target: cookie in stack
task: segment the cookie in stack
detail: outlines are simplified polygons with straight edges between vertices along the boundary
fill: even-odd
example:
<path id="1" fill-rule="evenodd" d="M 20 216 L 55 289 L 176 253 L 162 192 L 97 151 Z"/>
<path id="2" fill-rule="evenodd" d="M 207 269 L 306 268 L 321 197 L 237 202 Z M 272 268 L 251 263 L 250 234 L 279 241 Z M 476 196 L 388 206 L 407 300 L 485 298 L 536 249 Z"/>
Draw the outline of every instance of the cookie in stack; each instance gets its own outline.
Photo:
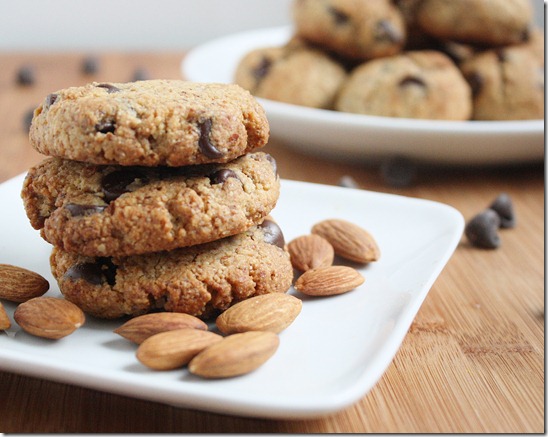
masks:
<path id="1" fill-rule="evenodd" d="M 90 315 L 102 318 L 115 318 L 162 310 L 187 313 L 206 319 L 214 316 L 234 303 L 259 294 L 288 291 L 293 273 L 281 230 L 268 216 L 278 200 L 280 186 L 274 158 L 258 150 L 268 142 L 269 126 L 263 109 L 248 92 L 236 85 L 204 84 L 173 80 L 150 80 L 128 83 L 95 83 L 61 90 L 49 95 L 35 111 L 29 137 L 32 147 L 49 158 L 29 170 L 22 191 L 25 210 L 32 226 L 40 231 L 42 237 L 54 246 L 50 260 L 52 272 L 63 295 Z"/>

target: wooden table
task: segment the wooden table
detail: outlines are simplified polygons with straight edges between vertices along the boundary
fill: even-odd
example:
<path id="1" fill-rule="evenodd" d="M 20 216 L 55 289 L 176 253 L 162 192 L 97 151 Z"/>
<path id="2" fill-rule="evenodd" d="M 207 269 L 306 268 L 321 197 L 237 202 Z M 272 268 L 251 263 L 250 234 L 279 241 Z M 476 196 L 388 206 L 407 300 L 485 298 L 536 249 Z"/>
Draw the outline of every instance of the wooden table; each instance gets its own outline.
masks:
<path id="1" fill-rule="evenodd" d="M 353 166 L 302 155 L 272 138 L 266 149 L 276 157 L 282 178 L 335 185 L 343 175 L 349 175 L 365 189 L 428 199 L 452 205 L 468 220 L 488 205 L 501 192 L 507 192 L 513 200 L 518 222 L 516 228 L 501 231 L 502 245 L 498 250 L 481 250 L 473 247 L 463 238 L 454 255 L 433 286 L 393 362 L 377 385 L 359 402 L 343 411 L 320 419 L 294 421 L 250 419 L 184 409 L 0 371 L 0 432 L 171 432 L 249 432 L 312 433 L 335 432 L 414 433 L 439 432 L 544 433 L 544 163 L 500 168 L 420 168 L 415 183 L 405 188 L 392 188 L 385 183 L 377 167 Z M 130 81 L 136 68 L 145 68 L 152 78 L 179 78 L 182 53 L 134 54 L 100 54 L 100 71 L 93 75 L 82 74 L 81 65 L 85 53 L 55 54 L 0 54 L 0 182 L 23 172 L 43 158 L 30 148 L 24 124 L 24 114 L 54 90 L 91 81 Z M 16 70 L 27 63 L 33 67 L 37 81 L 31 86 L 18 86 L 15 81 Z"/>

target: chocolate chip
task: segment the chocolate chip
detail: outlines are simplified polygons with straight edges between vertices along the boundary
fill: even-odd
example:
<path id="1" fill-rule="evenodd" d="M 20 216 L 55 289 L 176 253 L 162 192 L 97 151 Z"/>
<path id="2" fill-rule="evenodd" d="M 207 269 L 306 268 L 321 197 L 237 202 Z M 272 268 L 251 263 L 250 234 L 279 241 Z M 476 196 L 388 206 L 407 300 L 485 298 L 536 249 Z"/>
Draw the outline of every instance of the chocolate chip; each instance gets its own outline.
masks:
<path id="1" fill-rule="evenodd" d="M 16 80 L 19 85 L 25 85 L 23 86 L 33 85 L 35 82 L 35 73 L 34 68 L 28 65 L 23 65 L 25 66 L 20 67 L 16 75 Z"/>
<path id="2" fill-rule="evenodd" d="M 499 62 L 503 62 L 507 61 L 507 54 L 505 50 L 503 49 L 499 49 L 494 51 L 495 55 L 496 55 Z"/>
<path id="3" fill-rule="evenodd" d="M 121 196 L 121 195 L 147 183 L 148 183 L 149 179 L 145 172 L 137 169 L 126 168 L 128 169 L 119 170 L 109 173 L 102 178 L 101 183 L 105 201 L 110 202 Z"/>
<path id="4" fill-rule="evenodd" d="M 472 93 L 474 97 L 480 94 L 482 90 L 484 85 L 484 81 L 483 76 L 482 76 L 477 72 L 473 72 L 471 73 L 466 75 L 465 77 L 471 89 Z"/>
<path id="5" fill-rule="evenodd" d="M 50 94 L 46 97 L 44 105 L 44 109 L 49 109 L 58 99 L 58 95 L 54 93 L 53 93 L 51 94 Z"/>
<path id="6" fill-rule="evenodd" d="M 328 12 L 330 13 L 334 20 L 336 25 L 343 25 L 349 22 L 350 20 L 350 16 L 346 13 L 338 9 L 333 7 L 328 7 Z"/>
<path id="7" fill-rule="evenodd" d="M 212 144 L 210 137 L 211 130 L 212 126 L 212 119 L 207 119 L 198 124 L 200 131 L 200 136 L 198 144 L 201 152 L 207 157 L 213 159 L 220 158 L 224 155 Z"/>
<path id="8" fill-rule="evenodd" d="M 208 176 L 211 182 L 211 184 L 221 184 L 225 182 L 228 178 L 235 178 L 239 180 L 239 179 L 237 175 L 233 170 L 227 169 L 221 169 L 216 171 Z"/>
<path id="9" fill-rule="evenodd" d="M 501 193 L 492 203 L 489 208 L 495 211 L 498 215 L 500 219 L 500 228 L 511 228 L 515 227 L 516 222 L 513 207 L 512 201 L 509 195 L 505 193 Z"/>
<path id="10" fill-rule="evenodd" d="M 119 88 L 111 84 L 106 83 L 102 83 L 95 86 L 106 89 L 109 94 L 121 91 Z"/>
<path id="11" fill-rule="evenodd" d="M 99 70 L 100 62 L 98 58 L 94 56 L 88 56 L 83 59 L 82 64 L 82 72 L 85 74 L 94 74 L 98 72 Z"/>
<path id="12" fill-rule="evenodd" d="M 135 70 L 133 74 L 132 81 L 141 81 L 150 79 L 151 76 L 147 70 L 141 67 L 140 67 L 136 69 Z"/>
<path id="13" fill-rule="evenodd" d="M 72 203 L 64 206 L 70 213 L 73 217 L 84 216 L 88 216 L 94 214 L 103 212 L 106 208 L 106 206 L 88 205 L 72 204 Z"/>
<path id="14" fill-rule="evenodd" d="M 104 134 L 108 133 L 112 133 L 115 131 L 116 127 L 115 122 L 112 120 L 107 119 L 102 121 L 95 125 L 95 127 L 96 131 Z"/>
<path id="15" fill-rule="evenodd" d="M 26 111 L 23 118 L 23 126 L 25 131 L 29 133 L 30 129 L 34 115 L 34 108 L 31 108 Z"/>
<path id="16" fill-rule="evenodd" d="M 409 75 L 407 75 L 401 79 L 398 85 L 401 87 L 407 87 L 405 86 L 415 85 L 423 87 L 426 87 L 426 83 L 420 78 L 415 76 Z"/>
<path id="17" fill-rule="evenodd" d="M 500 246 L 500 239 L 497 232 L 500 225 L 500 219 L 497 213 L 491 209 L 487 209 L 472 218 L 467 224 L 465 228 L 465 235 L 473 246 L 488 249 L 494 249 Z"/>
<path id="18" fill-rule="evenodd" d="M 380 41 L 386 41 L 392 43 L 399 43 L 403 41 L 403 37 L 402 33 L 395 28 L 392 22 L 385 20 L 381 20 L 376 23 L 375 29 L 375 40 Z"/>
<path id="19" fill-rule="evenodd" d="M 415 163 L 408 158 L 401 156 L 395 156 L 384 159 L 381 163 L 380 170 L 382 179 L 388 186 L 395 187 L 408 187 L 414 182 L 417 172 L 417 167 Z"/>
<path id="20" fill-rule="evenodd" d="M 285 245 L 285 240 L 282 232 L 279 226 L 273 220 L 265 219 L 259 227 L 263 230 L 264 234 L 264 241 L 270 244 L 275 245 L 283 249 Z"/>
<path id="21" fill-rule="evenodd" d="M 112 262 L 110 258 L 97 258 L 96 262 L 82 263 L 77 264 L 68 269 L 65 274 L 64 277 L 68 279 L 75 280 L 82 279 L 94 285 L 103 285 L 105 282 L 112 286 L 115 285 L 116 267 Z"/>
<path id="22" fill-rule="evenodd" d="M 253 75 L 258 81 L 264 78 L 268 73 L 269 72 L 272 65 L 272 61 L 269 58 L 263 57 L 261 61 L 258 66 L 253 69 L 252 73 Z"/>

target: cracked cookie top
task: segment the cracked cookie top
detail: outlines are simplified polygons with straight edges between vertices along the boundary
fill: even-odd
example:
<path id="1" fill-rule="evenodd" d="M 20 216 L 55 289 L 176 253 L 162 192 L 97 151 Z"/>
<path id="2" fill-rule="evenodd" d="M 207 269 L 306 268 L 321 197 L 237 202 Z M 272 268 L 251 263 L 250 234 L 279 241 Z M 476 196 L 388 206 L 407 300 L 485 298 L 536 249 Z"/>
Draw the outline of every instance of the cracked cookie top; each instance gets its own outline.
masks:
<path id="1" fill-rule="evenodd" d="M 274 159 L 264 152 L 254 152 L 225 164 L 208 164 L 175 168 L 167 167 L 137 167 L 103 166 L 58 158 L 49 158 L 29 170 L 22 189 L 22 196 L 26 212 L 32 226 L 40 231 L 44 239 L 68 252 L 94 256 L 124 256 L 172 249 L 204 243 L 242 232 L 263 220 L 275 206 L 279 196 L 279 180 Z"/>
<path id="2" fill-rule="evenodd" d="M 179 166 L 209 163 L 224 163 L 264 146 L 268 141 L 269 127 L 264 110 L 248 91 L 236 85 L 230 84 L 197 83 L 178 80 L 147 80 L 127 83 L 92 83 L 79 87 L 71 87 L 49 94 L 35 111 L 29 135 L 31 145 L 41 154 L 97 164 L 114 164 L 126 166 Z"/>

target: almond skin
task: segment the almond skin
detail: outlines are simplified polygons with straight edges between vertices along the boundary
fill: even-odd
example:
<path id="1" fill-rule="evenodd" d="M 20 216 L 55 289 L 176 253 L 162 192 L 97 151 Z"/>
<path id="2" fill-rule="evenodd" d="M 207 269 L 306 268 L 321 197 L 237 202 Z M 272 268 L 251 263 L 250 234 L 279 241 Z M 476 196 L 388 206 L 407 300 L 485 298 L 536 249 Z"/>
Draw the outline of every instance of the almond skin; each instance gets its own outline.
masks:
<path id="1" fill-rule="evenodd" d="M 146 314 L 132 318 L 114 331 L 117 334 L 137 344 L 141 344 L 145 340 L 153 335 L 160 333 L 177 329 L 188 328 L 203 330 L 208 330 L 207 324 L 197 317 L 183 313 L 167 313 L 154 313 Z"/>
<path id="2" fill-rule="evenodd" d="M 267 331 L 278 333 L 284 330 L 293 322 L 300 312 L 302 308 L 302 301 L 292 295 L 281 293 L 272 293 L 268 294 L 256 296 L 233 305 L 217 317 L 216 324 L 220 332 L 224 334 L 230 334 L 251 331 Z"/>
<path id="3" fill-rule="evenodd" d="M 20 304 L 16 309 L 14 313 L 14 318 L 17 323 L 22 329 L 30 334 L 44 338 L 55 339 L 59 339 L 70 334 L 84 324 L 85 320 L 85 316 L 81 309 L 74 304 L 66 300 L 52 297 L 37 297 Z"/>
<path id="4" fill-rule="evenodd" d="M 301 236 L 294 239 L 288 244 L 287 248 L 290 254 L 292 264 L 294 268 L 302 272 L 312 269 L 322 267 L 326 267 L 332 265 L 334 258 L 334 250 L 332 245 L 324 238 L 318 235 L 311 234 Z"/>
<path id="5" fill-rule="evenodd" d="M 312 233 L 320 236 L 326 239 L 333 247 L 336 254 L 346 259 L 360 263 L 367 263 L 377 261 L 380 257 L 380 250 L 374 238 L 365 230 L 356 224 L 340 219 L 329 219 L 318 223 L 312 227 Z"/>
<path id="6" fill-rule="evenodd" d="M 19 303 L 24 302 L 30 299 L 41 296 L 47 292 L 49 288 L 49 284 L 47 280 L 37 273 L 23 268 L 7 264 L 0 264 L 0 298 Z"/>
<path id="7" fill-rule="evenodd" d="M 0 331 L 9 329 L 11 327 L 11 323 L 6 311 L 1 302 L 0 303 Z"/>
<path id="8" fill-rule="evenodd" d="M 143 341 L 137 350 L 136 354 L 137 358 L 141 363 L 150 368 L 156 370 L 170 370 L 182 367 L 186 364 L 197 354 L 207 347 L 219 342 L 224 338 L 214 332 L 190 328 L 184 328 L 164 332 L 156 334 Z"/>
<path id="9" fill-rule="evenodd" d="M 207 348 L 194 357 L 190 362 L 188 368 L 191 373 L 207 378 L 226 378 L 246 374 L 256 369 L 266 362 L 275 352 L 279 345 L 279 339 L 277 334 L 271 332 L 259 331 L 250 331 L 242 333 L 234 334 L 223 338 L 223 340 Z"/>
<path id="10" fill-rule="evenodd" d="M 354 289 L 363 284 L 365 280 L 361 274 L 353 268 L 346 266 L 330 266 L 322 268 L 310 270 L 301 275 L 294 284 L 294 288 L 304 294 L 311 296 L 327 296 L 341 294 Z"/>

